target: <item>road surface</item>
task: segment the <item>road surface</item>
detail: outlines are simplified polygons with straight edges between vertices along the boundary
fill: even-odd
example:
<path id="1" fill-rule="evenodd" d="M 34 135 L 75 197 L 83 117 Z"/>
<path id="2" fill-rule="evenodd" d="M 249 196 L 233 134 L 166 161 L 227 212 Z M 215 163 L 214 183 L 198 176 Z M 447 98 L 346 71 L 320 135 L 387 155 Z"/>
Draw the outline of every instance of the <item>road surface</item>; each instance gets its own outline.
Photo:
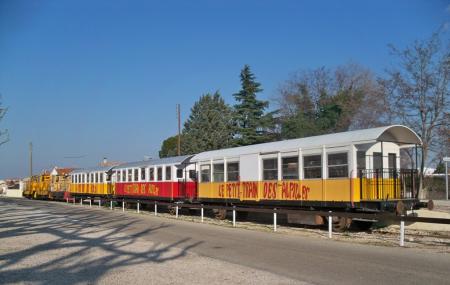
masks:
<path id="1" fill-rule="evenodd" d="M 213 284 L 233 283 L 258 284 L 450 284 L 450 258 L 449 254 L 409 248 L 387 247 L 358 244 L 278 233 L 271 233 L 182 221 L 146 215 L 62 203 L 9 198 L 0 198 L 0 283 L 71 284 L 101 283 L 170 284 L 186 283 Z"/>

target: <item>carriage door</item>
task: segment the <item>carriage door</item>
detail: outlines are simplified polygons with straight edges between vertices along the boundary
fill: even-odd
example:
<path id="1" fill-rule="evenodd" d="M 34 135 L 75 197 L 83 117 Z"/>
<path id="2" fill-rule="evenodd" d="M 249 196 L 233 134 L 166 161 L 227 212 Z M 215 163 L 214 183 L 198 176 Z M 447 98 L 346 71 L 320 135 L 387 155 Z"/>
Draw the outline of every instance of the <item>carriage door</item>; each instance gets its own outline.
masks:
<path id="1" fill-rule="evenodd" d="M 186 198 L 186 177 L 183 178 L 183 168 L 179 168 L 177 167 L 176 171 L 176 175 L 178 183 L 178 194 L 180 198 Z"/>

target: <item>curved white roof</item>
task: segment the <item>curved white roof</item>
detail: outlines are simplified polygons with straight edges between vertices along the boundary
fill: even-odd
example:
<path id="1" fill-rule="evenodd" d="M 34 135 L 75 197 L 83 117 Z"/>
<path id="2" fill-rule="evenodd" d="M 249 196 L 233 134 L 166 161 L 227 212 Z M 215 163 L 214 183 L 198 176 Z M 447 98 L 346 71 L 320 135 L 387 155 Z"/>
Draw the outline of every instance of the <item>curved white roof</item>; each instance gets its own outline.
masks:
<path id="1" fill-rule="evenodd" d="M 106 172 L 110 171 L 113 167 L 114 166 L 96 166 L 98 167 L 94 167 L 84 168 L 76 169 L 69 173 L 70 174 L 88 173 L 93 172 Z"/>
<path id="2" fill-rule="evenodd" d="M 181 156 L 171 157 L 156 159 L 152 159 L 144 161 L 133 162 L 121 164 L 113 168 L 116 169 L 120 169 L 138 167 L 144 167 L 158 165 L 163 165 L 180 164 L 185 163 L 188 159 L 192 157 L 192 155 L 184 155 L 186 156 Z"/>
<path id="3" fill-rule="evenodd" d="M 202 161 L 226 157 L 236 157 L 244 154 L 277 152 L 282 151 L 293 151 L 302 148 L 318 148 L 323 146 L 328 147 L 356 144 L 369 143 L 380 141 L 397 143 L 398 145 L 411 144 L 421 145 L 422 141 L 412 129 L 402 125 L 391 125 L 382 127 L 359 130 L 336 133 L 288 140 L 238 147 L 204 152 L 197 154 L 190 161 Z"/>

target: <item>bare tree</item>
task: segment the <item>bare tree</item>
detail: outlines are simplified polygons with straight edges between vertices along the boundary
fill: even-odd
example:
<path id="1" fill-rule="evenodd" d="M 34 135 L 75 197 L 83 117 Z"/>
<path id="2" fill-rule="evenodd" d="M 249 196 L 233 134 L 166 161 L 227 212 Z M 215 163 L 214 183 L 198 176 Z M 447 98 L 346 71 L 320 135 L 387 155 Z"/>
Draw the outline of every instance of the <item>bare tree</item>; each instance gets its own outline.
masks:
<path id="1" fill-rule="evenodd" d="M 0 130 L 0 145 L 1 145 L 9 141 L 9 136 L 7 128 L 6 130 Z M 8 109 L 6 107 L 2 107 L 1 94 L 0 95 L 0 121 L 2 120 L 6 113 Z"/>
<path id="2" fill-rule="evenodd" d="M 319 133 L 323 133 L 380 126 L 390 120 L 385 115 L 386 96 L 383 89 L 370 70 L 355 63 L 350 63 L 339 66 L 335 69 L 330 69 L 323 67 L 317 69 L 300 71 L 294 74 L 279 87 L 275 100 L 280 109 L 280 113 L 285 122 L 294 117 L 302 114 L 306 114 L 302 120 L 297 120 L 294 125 L 302 124 L 301 128 L 317 130 L 321 128 L 317 115 L 320 111 L 319 109 L 325 105 L 330 104 L 338 106 L 339 111 L 335 126 L 327 126 Z M 296 133 L 303 134 L 310 134 L 311 132 L 296 129 Z"/>
<path id="3" fill-rule="evenodd" d="M 449 42 L 443 43 L 441 31 L 432 35 L 428 40 L 416 41 L 411 45 L 402 50 L 390 46 L 392 53 L 398 61 L 396 67 L 389 70 L 387 78 L 380 80 L 389 97 L 390 113 L 395 121 L 401 122 L 414 130 L 421 138 L 423 143 L 420 161 L 420 192 L 422 188 L 423 176 L 425 165 L 430 159 L 430 153 L 436 152 L 440 137 L 439 132 L 450 129 L 448 120 L 449 108 L 450 53 Z"/>

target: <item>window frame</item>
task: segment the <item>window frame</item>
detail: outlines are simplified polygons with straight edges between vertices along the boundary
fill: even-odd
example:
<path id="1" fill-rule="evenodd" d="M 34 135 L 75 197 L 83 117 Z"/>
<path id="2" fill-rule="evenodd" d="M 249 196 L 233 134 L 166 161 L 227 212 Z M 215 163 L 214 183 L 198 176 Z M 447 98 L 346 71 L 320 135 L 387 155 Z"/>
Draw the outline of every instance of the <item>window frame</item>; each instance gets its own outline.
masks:
<path id="1" fill-rule="evenodd" d="M 211 182 L 211 165 L 209 164 L 203 164 L 201 165 L 200 166 L 200 182 L 206 182 L 204 183 Z M 207 175 L 208 177 L 208 179 L 202 179 L 204 178 L 203 175 Z M 205 173 L 205 174 L 203 173 L 204 171 Z M 205 171 L 208 170 L 207 172 Z"/>
<path id="2" fill-rule="evenodd" d="M 156 176 L 157 181 L 163 181 L 163 167 L 161 166 L 159 167 L 157 167 Z"/>
<path id="3" fill-rule="evenodd" d="M 170 164 L 169 166 L 165 166 L 165 173 L 164 178 L 165 176 L 165 181 L 171 181 L 172 179 L 172 167 Z"/>
<path id="4" fill-rule="evenodd" d="M 303 164 L 302 162 L 303 179 L 307 180 L 312 179 L 324 179 L 323 175 L 323 171 L 322 158 L 323 160 L 322 154 L 306 154 L 308 155 L 303 155 L 302 159 Z M 318 166 L 307 166 L 307 164 L 305 162 L 305 158 L 310 158 L 313 157 L 319 157 L 320 165 Z M 320 169 L 319 174 L 320 172 L 320 176 L 318 177 L 307 177 L 307 170 L 311 170 L 309 169 Z"/>
<path id="5" fill-rule="evenodd" d="M 149 181 L 155 181 L 155 167 L 150 167 L 149 170 Z"/>
<path id="6" fill-rule="evenodd" d="M 299 156 L 297 155 L 295 156 L 289 156 L 281 157 L 281 179 L 284 180 L 299 180 Z M 293 178 L 285 178 L 285 165 L 288 166 L 289 164 L 290 163 L 285 164 L 284 161 L 286 159 L 291 159 L 295 160 L 296 167 L 295 172 L 295 177 Z"/>
<path id="7" fill-rule="evenodd" d="M 270 157 L 266 158 L 262 158 L 262 180 L 265 181 L 274 181 L 279 180 L 278 174 L 278 157 Z M 275 162 L 274 166 L 276 167 L 274 168 L 272 168 L 266 169 L 264 163 L 269 161 L 273 161 Z M 275 174 L 275 178 L 271 179 L 266 179 L 266 172 L 269 172 L 267 171 L 274 172 Z"/>
<path id="8" fill-rule="evenodd" d="M 133 182 L 133 169 L 129 168 L 128 170 L 127 168 L 127 182 Z"/>
<path id="9" fill-rule="evenodd" d="M 239 161 L 229 161 L 231 162 L 227 162 L 227 177 L 226 181 L 232 182 L 236 182 L 240 180 L 240 165 Z M 237 166 L 237 170 L 230 171 L 230 164 L 236 164 Z M 230 176 L 233 176 L 236 175 L 236 179 L 231 179 L 230 181 Z M 233 175 L 230 175 L 231 174 Z"/>
<path id="10" fill-rule="evenodd" d="M 349 153 L 347 152 L 330 152 L 332 153 L 327 153 L 327 178 L 334 179 L 345 178 L 349 178 Z M 345 153 L 345 157 L 346 163 L 344 164 L 334 164 L 330 165 L 330 156 L 337 155 L 344 155 Z M 330 168 L 339 168 L 341 167 L 345 167 L 345 175 L 343 176 L 330 176 L 331 170 L 330 172 Z"/>
<path id="11" fill-rule="evenodd" d="M 146 169 L 145 167 L 141 167 L 140 170 L 140 181 L 146 181 L 147 176 Z"/>
<path id="12" fill-rule="evenodd" d="M 213 178 L 212 181 L 215 182 L 225 182 L 225 165 L 222 161 L 220 164 L 220 162 L 218 163 L 213 163 L 213 167 L 212 172 L 213 172 L 212 177 Z M 216 179 L 216 166 L 222 166 L 222 172 L 218 171 L 220 172 L 217 173 L 222 175 L 222 178 L 220 179 Z"/>

